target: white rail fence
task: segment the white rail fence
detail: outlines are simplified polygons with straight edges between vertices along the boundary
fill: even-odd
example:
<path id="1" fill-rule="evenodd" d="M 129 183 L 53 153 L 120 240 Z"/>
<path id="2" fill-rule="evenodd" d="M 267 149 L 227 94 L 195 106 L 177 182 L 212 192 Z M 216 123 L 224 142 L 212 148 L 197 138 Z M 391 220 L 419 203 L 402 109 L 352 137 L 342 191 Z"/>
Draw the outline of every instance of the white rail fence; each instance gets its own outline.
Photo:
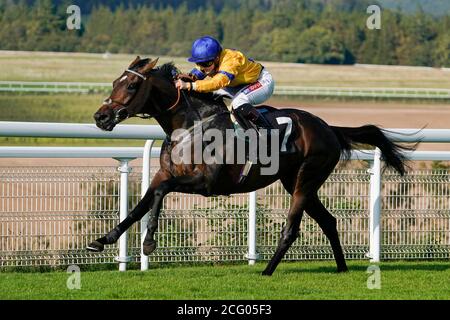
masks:
<path id="1" fill-rule="evenodd" d="M 0 91 L 9 92 L 13 92 L 36 93 L 40 92 L 49 93 L 94 93 L 103 92 L 107 91 L 111 89 L 111 84 L 105 83 L 74 82 L 42 82 L 20 81 L 0 81 Z"/>
<path id="2" fill-rule="evenodd" d="M 149 140 L 144 148 L 82 148 L 0 147 L 0 157 L 7 158 L 61 157 L 66 158 L 116 158 L 120 163 L 119 169 L 108 167 L 21 167 L 0 167 L 0 266 L 56 265 L 119 262 L 119 270 L 125 270 L 128 262 L 141 262 L 141 270 L 147 270 L 149 261 L 159 262 L 248 260 L 251 265 L 258 259 L 269 260 L 277 243 L 289 204 L 289 197 L 278 183 L 251 194 L 209 198 L 191 195 L 171 194 L 165 200 L 158 233 L 158 248 L 150 258 L 141 255 L 141 240 L 146 228 L 146 218 L 122 237 L 117 245 L 110 246 L 99 255 L 84 251 L 86 244 L 105 233 L 126 216 L 130 207 L 135 205 L 148 185 L 151 170 L 149 156 L 158 156 L 159 148 L 152 148 L 153 140 Z M 389 171 L 381 177 L 381 161 L 379 151 L 354 151 L 352 158 L 371 162 L 370 170 L 356 170 L 336 169 L 321 190 L 320 197 L 337 219 L 341 240 L 347 258 L 363 259 L 369 257 L 374 263 L 381 259 L 410 258 L 450 258 L 450 172 L 446 170 L 418 170 L 403 178 Z M 0 136 L 160 139 L 166 137 L 158 126 L 120 125 L 111 133 L 99 131 L 94 125 L 72 124 L 0 122 Z M 301 224 L 300 237 L 287 254 L 286 259 L 331 259 L 332 255 L 328 242 L 316 224 L 306 216 Z M 398 141 L 450 142 L 450 130 L 423 130 L 420 134 L 414 129 L 390 129 L 410 135 L 390 135 Z M 413 160 L 450 160 L 450 152 L 414 152 L 408 156 Z M 130 173 L 129 160 L 144 157 L 142 172 L 138 167 Z"/>
<path id="3" fill-rule="evenodd" d="M 317 96 L 340 97 L 382 98 L 407 99 L 427 99 L 450 100 L 450 89 L 434 88 L 391 88 L 373 87 L 369 88 L 363 87 L 313 87 L 287 86 L 279 85 L 275 88 L 274 95 L 289 96 Z M 90 93 L 109 92 L 111 89 L 111 83 L 66 82 L 35 82 L 13 81 L 0 81 L 0 91 L 11 92 L 19 92 L 30 93 L 34 92 L 57 93 L 82 93 L 86 94 Z"/>
<path id="4" fill-rule="evenodd" d="M 376 98 L 414 99 L 450 99 L 450 89 L 425 88 L 368 88 L 360 87 L 362 88 L 354 87 L 309 87 L 287 86 L 277 86 L 274 94 L 292 96 L 318 96 L 341 97 L 353 97 Z"/>

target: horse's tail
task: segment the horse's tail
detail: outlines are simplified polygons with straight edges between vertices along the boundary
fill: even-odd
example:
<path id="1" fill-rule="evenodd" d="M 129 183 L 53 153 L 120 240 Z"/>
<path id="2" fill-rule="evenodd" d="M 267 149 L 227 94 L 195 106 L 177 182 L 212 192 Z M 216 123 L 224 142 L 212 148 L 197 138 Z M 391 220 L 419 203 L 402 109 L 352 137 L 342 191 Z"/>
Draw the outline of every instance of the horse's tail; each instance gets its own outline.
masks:
<path id="1" fill-rule="evenodd" d="M 388 167 L 394 168 L 400 175 L 404 175 L 406 170 L 404 163 L 406 159 L 402 152 L 406 150 L 414 150 L 415 147 L 402 146 L 393 142 L 387 138 L 382 129 L 374 125 L 366 125 L 359 127 L 341 127 L 331 126 L 339 141 L 344 156 L 348 159 L 352 149 L 358 144 L 366 144 L 377 147 L 381 150 L 384 160 Z"/>

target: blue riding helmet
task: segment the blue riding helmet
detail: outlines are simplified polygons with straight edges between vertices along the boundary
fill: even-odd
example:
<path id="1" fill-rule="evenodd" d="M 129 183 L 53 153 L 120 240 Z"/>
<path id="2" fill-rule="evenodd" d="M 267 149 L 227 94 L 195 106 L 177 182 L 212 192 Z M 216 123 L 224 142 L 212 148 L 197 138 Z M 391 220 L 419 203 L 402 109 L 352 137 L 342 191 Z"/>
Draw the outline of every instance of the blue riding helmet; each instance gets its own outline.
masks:
<path id="1" fill-rule="evenodd" d="M 210 61 L 215 59 L 219 55 L 222 50 L 222 48 L 220 44 L 217 40 L 210 36 L 204 36 L 194 41 L 191 52 L 191 56 L 188 60 L 189 62 L 198 63 Z"/>

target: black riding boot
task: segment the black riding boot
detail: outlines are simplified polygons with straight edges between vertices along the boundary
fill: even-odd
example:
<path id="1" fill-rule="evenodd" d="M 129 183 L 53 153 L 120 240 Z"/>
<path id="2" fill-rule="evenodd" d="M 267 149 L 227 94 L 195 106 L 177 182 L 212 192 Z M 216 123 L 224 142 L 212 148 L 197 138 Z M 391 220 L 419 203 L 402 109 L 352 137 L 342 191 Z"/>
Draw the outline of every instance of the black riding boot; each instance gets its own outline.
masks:
<path id="1" fill-rule="evenodd" d="M 253 105 L 249 104 L 244 104 L 233 110 L 233 114 L 235 118 L 241 127 L 245 130 L 252 128 L 259 134 L 258 127 L 263 128 L 270 130 L 272 127 L 260 113 L 255 109 Z M 238 182 L 239 184 L 243 183 L 246 179 L 250 171 L 253 164 L 248 158 L 247 154 L 247 160 L 245 166 L 241 170 L 240 176 Z"/>
<path id="2" fill-rule="evenodd" d="M 267 130 L 273 129 L 272 125 L 257 111 L 253 105 L 247 103 L 240 106 L 233 110 L 233 114 L 238 122 L 244 130 L 251 128 L 256 129 L 255 126 L 262 128 L 269 129 Z"/>
<path id="3" fill-rule="evenodd" d="M 245 130 L 247 130 L 251 128 L 256 129 L 255 125 L 253 125 L 248 117 L 248 109 L 244 108 L 242 107 L 244 106 L 241 106 L 237 108 L 232 110 L 234 117 L 240 126 Z"/>

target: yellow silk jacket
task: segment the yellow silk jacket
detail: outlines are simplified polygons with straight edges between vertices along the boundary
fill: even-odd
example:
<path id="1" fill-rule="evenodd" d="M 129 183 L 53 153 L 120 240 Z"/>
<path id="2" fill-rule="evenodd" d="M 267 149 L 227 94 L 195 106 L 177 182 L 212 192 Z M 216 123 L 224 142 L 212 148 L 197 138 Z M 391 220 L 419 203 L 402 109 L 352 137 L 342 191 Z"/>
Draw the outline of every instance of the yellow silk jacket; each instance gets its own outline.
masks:
<path id="1" fill-rule="evenodd" d="M 243 84 L 249 84 L 257 81 L 258 78 L 262 69 L 262 65 L 247 58 L 244 54 L 239 51 L 231 49 L 223 49 L 219 58 L 219 65 L 215 73 L 210 77 L 203 80 L 197 80 L 194 86 L 194 90 L 198 92 L 209 92 L 229 86 L 234 87 Z"/>

